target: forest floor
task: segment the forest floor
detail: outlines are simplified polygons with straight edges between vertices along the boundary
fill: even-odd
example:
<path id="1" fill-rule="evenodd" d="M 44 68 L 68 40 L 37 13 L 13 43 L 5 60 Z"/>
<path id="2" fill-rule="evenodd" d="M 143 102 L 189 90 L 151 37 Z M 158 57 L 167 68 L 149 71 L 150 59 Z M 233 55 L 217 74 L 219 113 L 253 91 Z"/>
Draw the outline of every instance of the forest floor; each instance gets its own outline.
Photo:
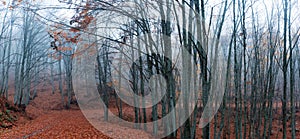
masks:
<path id="1" fill-rule="evenodd" d="M 15 123 L 7 128 L 0 128 L 0 139 L 31 138 L 41 138 L 45 139 L 52 138 L 80 138 L 103 139 L 109 139 L 110 137 L 122 139 L 128 139 L 134 138 L 139 139 L 141 138 L 146 139 L 151 138 L 150 134 L 146 133 L 142 131 L 128 128 L 123 128 L 112 124 L 102 123 L 103 128 L 123 130 L 127 130 L 116 135 L 112 130 L 112 134 L 108 136 L 102 133 L 91 125 L 86 119 L 80 110 L 78 106 L 72 105 L 70 110 L 63 109 L 61 102 L 61 96 L 58 92 L 54 94 L 46 92 L 42 92 L 28 105 L 26 109 L 26 113 L 18 112 L 20 113 L 14 112 L 13 115 L 19 119 Z"/>
<path id="2" fill-rule="evenodd" d="M 72 105 L 70 110 L 65 110 L 61 102 L 61 95 L 58 93 L 53 94 L 45 91 L 46 92 L 40 92 L 36 98 L 30 102 L 26 109 L 26 113 L 22 112 L 11 112 L 13 117 L 16 117 L 18 120 L 12 124 L 8 124 L 7 128 L 0 128 L 0 138 L 45 138 L 92 138 L 98 139 L 102 138 L 104 139 L 112 137 L 112 138 L 127 139 L 141 139 L 153 138 L 150 134 L 143 131 L 128 128 L 117 125 L 105 123 L 100 123 L 101 129 L 107 128 L 105 129 L 111 130 L 111 134 L 105 135 L 91 125 L 86 119 L 80 110 L 78 106 Z M 275 114 L 279 116 L 274 117 L 272 134 L 272 138 L 282 138 L 282 132 L 281 127 L 280 114 Z M 231 121 L 230 127 L 224 127 L 231 131 L 230 136 L 226 135 L 225 139 L 226 138 L 234 137 L 234 117 Z M 300 137 L 300 114 L 298 111 L 296 120 L 298 132 L 296 134 L 297 137 Z M 124 116 L 127 115 L 133 119 L 133 109 L 128 108 L 124 108 Z M 196 138 L 201 138 L 202 134 L 202 129 L 197 128 L 197 132 Z M 288 137 L 290 137 L 291 133 L 288 129 Z M 211 126 L 211 133 L 213 133 L 213 126 Z M 116 128 L 119 132 L 114 132 Z M 152 112 L 147 112 L 150 114 Z"/>

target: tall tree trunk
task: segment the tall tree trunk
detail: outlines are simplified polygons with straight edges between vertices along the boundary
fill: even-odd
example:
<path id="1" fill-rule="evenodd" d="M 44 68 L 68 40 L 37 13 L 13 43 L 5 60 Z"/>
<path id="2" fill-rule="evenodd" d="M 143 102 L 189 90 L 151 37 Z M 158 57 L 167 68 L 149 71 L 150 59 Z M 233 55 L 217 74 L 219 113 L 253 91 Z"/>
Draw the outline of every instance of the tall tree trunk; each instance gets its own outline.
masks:
<path id="1" fill-rule="evenodd" d="M 70 51 L 68 51 L 66 55 L 62 56 L 65 58 L 63 58 L 65 65 L 65 78 L 67 90 L 67 99 L 66 108 L 69 109 L 70 107 L 74 91 L 73 92 L 72 77 L 72 66 L 73 66 L 72 62 L 73 60 L 71 56 L 72 52 Z"/>
<path id="2" fill-rule="evenodd" d="M 14 22 L 15 18 L 14 20 L 14 10 L 11 11 L 10 21 L 10 25 L 9 40 L 8 48 L 7 57 L 7 62 L 6 69 L 5 80 L 6 78 L 4 85 L 4 89 L 3 93 L 5 93 L 5 96 L 8 100 L 8 88 L 9 76 L 10 72 L 9 74 L 11 63 L 11 53 L 12 41 L 12 37 Z"/>
<path id="3" fill-rule="evenodd" d="M 58 72 L 59 80 L 59 88 L 61 96 L 62 106 L 66 105 L 65 104 L 64 97 L 63 82 L 62 75 L 63 77 L 62 68 L 62 61 L 61 63 L 62 59 L 61 58 L 57 59 L 59 60 L 58 63 L 58 68 L 59 72 L 58 70 L 59 74 Z M 61 53 L 59 53 L 59 57 L 61 57 Z"/>
<path id="4" fill-rule="evenodd" d="M 283 33 L 284 37 L 283 44 L 284 42 L 283 54 L 283 69 L 282 67 L 283 75 L 283 88 L 282 109 L 282 114 L 283 118 L 282 121 L 283 139 L 286 139 L 287 135 L 287 125 L 286 127 L 287 121 L 287 71 L 288 73 L 287 69 L 288 65 L 287 60 L 287 31 L 288 13 L 288 0 L 284 0 L 284 5 L 283 3 L 284 11 L 284 28 Z"/>
<path id="5" fill-rule="evenodd" d="M 241 57 L 239 48 L 238 48 L 236 36 L 234 36 L 233 44 L 234 48 L 234 82 L 235 90 L 234 88 L 235 96 L 235 121 L 234 119 L 235 127 L 235 135 L 236 139 L 240 138 L 241 133 L 240 120 L 241 115 L 240 112 L 241 92 L 241 64 L 243 64 L 239 61 L 240 57 Z M 236 13 L 235 15 L 236 10 L 235 3 L 236 1 L 234 0 L 233 3 L 233 10 L 234 22 L 236 22 Z M 238 31 L 237 30 L 235 23 L 234 26 L 234 32 Z"/>
<path id="6" fill-rule="evenodd" d="M 54 68 L 53 64 L 54 64 L 51 58 L 50 65 L 50 81 L 52 90 L 52 94 L 56 93 L 55 92 L 55 87 L 54 80 L 54 76 L 53 72 L 54 72 L 53 68 Z"/>
<path id="7" fill-rule="evenodd" d="M 197 46 L 201 53 L 199 53 L 200 59 L 201 72 L 202 80 L 202 87 L 203 97 L 202 95 L 203 102 L 203 106 L 205 106 L 208 100 L 209 93 L 210 87 L 209 87 L 210 85 L 207 66 L 208 66 L 207 50 L 208 44 L 208 40 L 206 31 L 205 18 L 205 8 L 204 4 L 205 4 L 204 0 L 201 0 L 200 3 L 201 10 L 200 13 L 196 13 L 199 14 L 201 17 L 201 24 L 202 28 L 196 32 L 200 31 L 203 34 L 201 34 L 203 42 L 202 43 L 198 41 Z M 210 137 L 210 124 L 208 123 L 203 129 L 203 138 L 205 139 L 209 139 Z M 206 118 L 208 117 L 203 117 Z"/>
<path id="8" fill-rule="evenodd" d="M 246 44 L 247 39 L 246 22 L 245 23 L 246 15 L 246 1 L 244 0 L 242 0 L 242 27 L 243 47 L 243 53 L 244 73 L 244 77 L 243 81 L 244 85 L 244 92 L 243 90 L 244 96 L 243 101 L 244 107 L 244 111 L 245 112 L 241 112 L 241 116 L 245 116 L 243 117 L 244 123 L 243 121 L 244 126 L 244 130 L 241 130 L 244 134 L 240 136 L 241 137 L 243 136 L 244 139 L 246 138 L 247 128 L 247 117 L 248 113 L 247 92 L 247 65 L 246 60 L 247 62 L 246 55 L 247 55 L 246 52 L 247 42 Z M 242 121 L 241 119 L 240 126 L 242 126 Z M 242 107 L 241 106 L 241 111 L 242 111 Z"/>
<path id="9" fill-rule="evenodd" d="M 289 57 L 290 71 L 290 99 L 291 115 L 291 125 L 292 139 L 295 139 L 296 135 L 295 128 L 295 112 L 294 97 L 294 67 L 293 54 L 293 50 L 294 48 L 292 44 L 292 40 L 291 27 L 291 17 L 292 11 L 291 13 L 292 8 L 291 1 L 289 1 L 289 12 L 288 21 L 289 27 L 288 25 L 289 41 L 289 45 L 290 53 Z"/>

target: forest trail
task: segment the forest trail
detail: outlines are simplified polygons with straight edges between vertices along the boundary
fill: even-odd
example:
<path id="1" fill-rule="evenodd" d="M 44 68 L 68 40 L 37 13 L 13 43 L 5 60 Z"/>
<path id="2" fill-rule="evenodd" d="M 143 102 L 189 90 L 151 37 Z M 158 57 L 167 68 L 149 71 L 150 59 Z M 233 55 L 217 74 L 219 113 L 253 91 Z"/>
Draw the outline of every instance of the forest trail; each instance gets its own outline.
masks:
<path id="1" fill-rule="evenodd" d="M 0 131 L 0 138 L 98 138 L 109 139 L 109 137 L 105 135 L 96 129 L 87 121 L 83 115 L 80 110 L 63 110 L 59 111 L 52 111 L 44 114 L 33 120 L 29 121 L 25 124 L 14 127 L 9 130 Z"/>
<path id="2" fill-rule="evenodd" d="M 133 139 L 135 138 L 140 139 L 140 138 L 147 139 L 152 137 L 143 131 L 121 127 L 117 125 L 105 123 L 99 123 L 101 128 L 109 131 L 112 130 L 111 134 L 104 135 L 103 133 L 92 126 L 84 116 L 78 106 L 72 105 L 70 110 L 66 110 L 62 107 L 60 94 L 58 93 L 53 94 L 49 92 L 41 92 L 35 99 L 30 102 L 26 109 L 26 116 L 18 115 L 18 120 L 15 124 L 11 129 L 6 129 L 0 128 L 0 139 L 8 139 L 33 138 L 31 139 L 39 138 L 37 139 L 46 138 L 44 139 L 53 138 L 65 138 L 88 139 L 108 139 L 112 138 L 117 139 Z M 115 132 L 116 129 L 119 132 Z"/>

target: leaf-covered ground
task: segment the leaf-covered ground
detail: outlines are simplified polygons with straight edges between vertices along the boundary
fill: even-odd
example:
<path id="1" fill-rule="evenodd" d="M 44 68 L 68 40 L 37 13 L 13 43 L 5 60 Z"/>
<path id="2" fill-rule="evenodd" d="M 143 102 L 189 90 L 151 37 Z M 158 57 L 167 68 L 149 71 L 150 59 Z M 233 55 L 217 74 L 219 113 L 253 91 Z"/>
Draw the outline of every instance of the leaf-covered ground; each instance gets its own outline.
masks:
<path id="1" fill-rule="evenodd" d="M 18 120 L 18 116 L 25 116 L 25 113 L 19 108 L 15 106 L 10 102 L 5 99 L 4 97 L 0 97 L 0 128 L 13 128 L 11 127 L 15 126 L 15 122 Z"/>
<path id="2" fill-rule="evenodd" d="M 0 131 L 0 138 L 56 138 L 109 138 L 96 129 L 92 127 L 84 117 L 79 110 L 64 110 L 60 111 L 52 111 L 47 114 L 40 116 L 36 119 L 30 121 L 23 125 L 19 125 L 8 130 L 4 130 Z"/>
<path id="3" fill-rule="evenodd" d="M 117 125 L 100 122 L 97 124 L 100 130 L 100 131 L 93 127 L 86 119 L 83 115 L 78 106 L 73 105 L 70 110 L 64 110 L 63 106 L 61 102 L 61 95 L 58 93 L 53 94 L 48 92 L 42 92 L 42 90 L 34 100 L 30 102 L 26 109 L 26 113 L 20 112 L 17 108 L 10 106 L 9 108 L 1 109 L 1 113 L 6 116 L 5 124 L 8 128 L 0 128 L 0 139 L 4 139 L 6 138 L 10 139 L 19 138 L 37 138 L 41 139 L 56 138 L 74 138 L 79 139 L 83 138 L 100 139 L 104 138 L 125 139 L 143 139 L 152 138 L 150 134 L 140 130 L 136 130 L 124 127 Z M 281 122 L 280 117 L 280 112 L 277 112 L 273 122 L 272 138 L 282 138 Z M 128 119 L 133 119 L 133 110 L 128 107 L 124 107 L 124 116 L 128 117 Z M 298 112 L 296 117 L 296 125 L 297 129 L 296 136 L 299 137 L 300 133 L 299 128 L 300 130 L 300 113 Z M 196 138 L 201 138 L 202 134 L 202 130 L 199 128 L 197 128 L 197 133 Z M 229 130 L 234 131 L 234 122 L 232 118 Z M 10 122 L 8 115 L 15 117 L 16 121 Z M 0 104 L 2 106 L 8 105 L 9 102 L 3 100 Z M 229 137 L 234 137 L 234 132 L 231 132 Z M 289 138 L 291 133 L 288 129 L 288 136 Z M 213 133 L 213 126 L 211 126 L 211 133 Z M 106 135 L 100 132 L 105 131 Z M 116 112 L 116 108 L 112 110 Z M 150 114 L 152 112 L 147 112 Z M 211 136 L 213 139 L 213 134 Z M 211 124 L 213 125 L 213 121 Z M 176 138 L 180 138 L 179 136 Z"/>
<path id="4" fill-rule="evenodd" d="M 56 138 L 67 138 L 102 139 L 107 139 L 111 137 L 115 139 L 130 139 L 134 138 L 138 139 L 142 138 L 144 139 L 151 138 L 150 135 L 140 130 L 136 130 L 128 128 L 121 127 L 117 125 L 105 123 L 99 123 L 102 130 L 111 131 L 110 137 L 105 135 L 91 125 L 86 119 L 78 107 L 78 106 L 73 105 L 70 110 L 64 110 L 61 101 L 61 97 L 59 93 L 54 94 L 47 92 L 42 92 L 27 106 L 25 115 L 15 114 L 18 120 L 9 128 L 0 128 L 0 139 L 4 139 L 6 138 L 10 139 L 19 138 L 37 138 L 41 139 Z"/>

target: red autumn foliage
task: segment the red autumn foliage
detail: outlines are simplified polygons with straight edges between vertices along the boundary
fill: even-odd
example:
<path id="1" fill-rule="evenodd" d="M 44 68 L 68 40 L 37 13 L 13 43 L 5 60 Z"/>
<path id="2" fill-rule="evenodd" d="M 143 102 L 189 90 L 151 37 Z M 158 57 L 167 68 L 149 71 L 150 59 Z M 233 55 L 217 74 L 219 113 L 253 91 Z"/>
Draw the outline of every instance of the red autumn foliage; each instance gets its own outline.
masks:
<path id="1" fill-rule="evenodd" d="M 64 30 L 60 29 L 61 25 L 55 25 L 53 29 L 48 31 L 49 35 L 55 40 L 51 42 L 51 46 L 54 50 L 59 51 L 71 51 L 74 49 L 64 48 L 63 49 L 63 45 L 66 43 L 77 44 L 81 41 L 83 40 L 80 31 L 86 29 L 87 29 L 88 25 L 94 20 L 94 17 L 93 16 L 89 14 L 89 12 L 91 9 L 90 3 L 89 5 L 88 2 L 82 11 L 76 11 L 78 12 L 78 16 L 73 16 L 71 21 L 70 22 L 71 26 L 75 22 L 79 24 L 75 27 L 71 27 L 70 29 L 66 30 Z M 77 57 L 79 53 L 75 54 L 75 53 L 70 57 L 74 58 L 76 54 Z"/>

